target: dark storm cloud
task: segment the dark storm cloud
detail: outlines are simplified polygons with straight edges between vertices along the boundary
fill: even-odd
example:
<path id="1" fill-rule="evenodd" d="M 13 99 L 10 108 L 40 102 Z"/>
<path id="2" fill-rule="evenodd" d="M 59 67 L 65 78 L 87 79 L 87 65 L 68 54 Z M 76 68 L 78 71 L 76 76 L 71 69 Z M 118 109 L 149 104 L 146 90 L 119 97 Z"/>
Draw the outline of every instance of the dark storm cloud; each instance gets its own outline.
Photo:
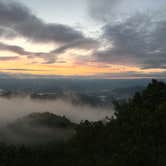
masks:
<path id="1" fill-rule="evenodd" d="M 22 36 L 29 40 L 33 42 L 46 43 L 50 42 L 51 43 L 59 44 L 61 46 L 56 50 L 54 50 L 47 54 L 43 53 L 34 53 L 26 51 L 22 48 L 17 46 L 13 46 L 5 45 L 1 43 L 0 45 L 0 49 L 3 50 L 8 50 L 12 51 L 21 55 L 36 56 L 42 57 L 42 58 L 46 59 L 46 63 L 54 63 L 56 59 L 56 57 L 52 54 L 55 54 L 62 53 L 71 48 L 88 49 L 93 49 L 98 43 L 97 41 L 84 36 L 83 32 L 78 31 L 71 27 L 65 25 L 59 24 L 50 24 L 46 23 L 42 20 L 33 14 L 32 11 L 23 5 L 15 1 L 12 1 L 0 0 L 0 37 L 11 38 Z"/>
<path id="2" fill-rule="evenodd" d="M 155 68 L 166 69 L 166 49 L 165 45 L 166 41 L 166 20 L 165 18 L 166 14 L 165 10 L 166 2 L 163 0 L 156 1 L 154 0 L 148 0 L 146 1 L 142 0 L 138 1 L 134 0 L 89 0 L 89 8 L 90 16 L 96 21 L 102 21 L 105 25 L 103 29 L 103 35 L 100 40 L 106 40 L 107 48 L 101 51 L 95 51 L 94 56 L 96 60 L 108 63 L 125 65 L 129 64 L 138 66 L 144 69 Z"/>
<path id="3" fill-rule="evenodd" d="M 107 42 L 110 47 L 104 50 L 95 52 L 94 55 L 98 61 L 108 62 L 112 63 L 121 64 L 130 64 L 142 67 L 143 68 L 166 68 L 166 49 L 165 45 L 166 41 L 166 20 L 156 20 L 153 16 L 149 16 L 145 14 L 138 14 L 138 13 L 123 21 L 121 21 L 115 24 L 106 24 L 103 29 L 103 34 L 102 38 L 104 38 Z"/>
<path id="4" fill-rule="evenodd" d="M 109 19 L 113 16 L 113 12 L 115 11 L 117 6 L 118 6 L 120 2 L 125 1 L 123 0 L 89 0 L 89 13 L 91 17 L 97 21 L 109 21 L 106 19 L 110 18 Z"/>
<path id="5" fill-rule="evenodd" d="M 120 20 L 133 14 L 136 12 L 143 12 L 151 10 L 155 10 L 166 6 L 165 1 L 166 0 L 157 0 L 159 1 L 153 0 L 131 0 L 91 0 L 87 1 L 89 2 L 89 14 L 95 21 L 110 22 L 116 21 L 120 19 Z"/>
<path id="6" fill-rule="evenodd" d="M 42 42 L 52 42 L 65 43 L 82 39 L 84 38 L 83 34 L 81 32 L 77 31 L 72 28 L 71 27 L 59 24 L 48 24 L 44 22 L 33 14 L 29 9 L 21 4 L 14 1 L 8 1 L 0 0 L 0 18 L 1 32 L 4 29 L 7 31 L 7 29 L 15 32 L 15 34 L 20 35 L 29 39 L 33 41 Z M 8 33 L 8 37 L 10 37 L 9 35 Z M 7 28 L 6 30 L 5 27 Z M 12 36 L 14 35 L 13 33 Z"/>
<path id="7" fill-rule="evenodd" d="M 98 61 L 108 63 L 126 65 L 134 65 L 140 67 L 144 69 L 155 68 L 159 68 L 166 69 L 166 49 L 165 45 L 166 41 L 166 11 L 165 13 L 166 2 L 163 0 L 156 1 L 154 0 L 148 0 L 146 1 L 142 0 L 138 1 L 134 0 L 90 0 L 89 10 L 90 12 L 90 16 L 96 20 L 101 21 L 105 24 L 102 30 L 103 34 L 100 39 L 106 41 L 107 46 L 105 49 L 94 51 L 93 57 Z"/>

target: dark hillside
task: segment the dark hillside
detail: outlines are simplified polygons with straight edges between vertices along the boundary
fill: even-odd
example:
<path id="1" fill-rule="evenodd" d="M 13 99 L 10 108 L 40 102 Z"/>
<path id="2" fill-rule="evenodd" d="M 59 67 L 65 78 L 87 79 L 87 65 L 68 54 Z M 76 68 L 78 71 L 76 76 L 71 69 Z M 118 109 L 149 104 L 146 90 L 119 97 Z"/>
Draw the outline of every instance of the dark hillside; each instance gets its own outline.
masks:
<path id="1" fill-rule="evenodd" d="M 32 148 L 13 146 L 7 146 L 3 144 L 0 147 L 0 161 L 2 165 L 18 166 L 24 165 L 47 166 L 53 166 L 57 165 L 64 166 L 132 166 L 166 166 L 166 84 L 155 80 L 153 80 L 147 87 L 146 89 L 139 93 L 137 93 L 127 101 L 114 103 L 116 110 L 115 117 L 108 119 L 108 123 L 98 122 L 93 123 L 86 121 L 77 126 L 75 135 L 67 142 L 58 146 L 46 146 L 39 148 Z"/>

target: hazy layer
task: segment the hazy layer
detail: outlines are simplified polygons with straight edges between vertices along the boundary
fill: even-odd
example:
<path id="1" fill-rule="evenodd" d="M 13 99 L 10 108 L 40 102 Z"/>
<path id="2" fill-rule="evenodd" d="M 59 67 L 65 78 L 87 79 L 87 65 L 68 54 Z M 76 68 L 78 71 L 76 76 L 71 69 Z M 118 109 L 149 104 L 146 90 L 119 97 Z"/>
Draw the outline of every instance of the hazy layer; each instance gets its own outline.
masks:
<path id="1" fill-rule="evenodd" d="M 83 120 L 95 121 L 103 119 L 107 116 L 111 116 L 113 114 L 113 110 L 110 108 L 111 109 L 105 108 L 95 108 L 88 106 L 76 106 L 72 104 L 69 102 L 61 100 L 35 100 L 28 97 L 14 97 L 9 99 L 5 98 L 0 98 L 0 122 L 4 123 L 9 122 L 18 118 L 20 118 L 34 112 L 48 112 L 63 116 L 64 115 L 69 119 L 74 122 L 79 122 Z"/>

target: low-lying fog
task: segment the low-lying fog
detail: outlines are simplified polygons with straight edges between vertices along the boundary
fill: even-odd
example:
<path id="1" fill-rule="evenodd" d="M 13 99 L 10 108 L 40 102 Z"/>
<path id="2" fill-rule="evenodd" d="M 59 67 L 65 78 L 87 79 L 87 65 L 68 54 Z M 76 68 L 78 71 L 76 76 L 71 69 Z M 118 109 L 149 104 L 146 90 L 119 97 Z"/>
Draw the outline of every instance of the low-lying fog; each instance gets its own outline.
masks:
<path id="1" fill-rule="evenodd" d="M 48 112 L 56 114 L 56 115 L 65 116 L 70 120 L 74 122 L 78 123 L 82 120 L 84 120 L 95 121 L 104 119 L 106 116 L 110 116 L 109 117 L 113 115 L 113 109 L 109 108 L 96 108 L 88 106 L 78 106 L 72 104 L 72 103 L 62 100 L 38 100 L 32 99 L 29 97 L 20 97 L 4 98 L 0 97 L 0 122 L 4 124 L 22 117 L 35 112 Z"/>

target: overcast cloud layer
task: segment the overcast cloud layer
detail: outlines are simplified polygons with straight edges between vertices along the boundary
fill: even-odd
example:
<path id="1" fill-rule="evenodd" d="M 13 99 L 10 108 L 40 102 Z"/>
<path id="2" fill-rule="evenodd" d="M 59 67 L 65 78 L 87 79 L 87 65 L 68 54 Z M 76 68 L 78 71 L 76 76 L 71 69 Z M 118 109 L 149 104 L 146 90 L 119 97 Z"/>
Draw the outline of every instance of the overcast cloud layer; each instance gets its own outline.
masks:
<path id="1" fill-rule="evenodd" d="M 131 66 L 135 66 L 143 70 L 150 69 L 166 69 L 166 11 L 166 0 L 160 0 L 157 1 L 153 0 L 98 0 L 88 0 L 87 2 L 88 8 L 89 16 L 95 22 L 102 26 L 100 30 L 101 35 L 97 38 L 91 38 L 87 36 L 80 31 L 70 26 L 56 23 L 47 23 L 38 17 L 27 7 L 17 1 L 7 0 L 0 0 L 0 37 L 11 39 L 18 37 L 23 37 L 28 40 L 35 43 L 45 43 L 43 44 L 51 43 L 55 44 L 55 49 L 47 53 L 39 52 L 31 52 L 26 50 L 20 46 L 0 43 L 0 50 L 6 50 L 30 58 L 38 57 L 44 59 L 46 64 L 51 64 L 57 61 L 57 56 L 60 60 L 60 55 L 71 49 L 75 50 L 80 49 L 93 51 L 90 57 L 83 58 L 82 61 L 95 63 L 112 64 Z M 0 60 L 3 61 L 18 59 L 18 57 L 1 57 Z M 163 75 L 163 70 L 161 74 Z"/>
<path id="2" fill-rule="evenodd" d="M 97 61 L 101 62 L 117 64 L 131 64 L 139 67 L 143 69 L 148 69 L 152 68 L 165 69 L 166 67 L 166 17 L 166 13 L 164 9 L 166 9 L 166 2 L 162 0 L 157 1 L 153 0 L 147 0 L 146 2 L 142 0 L 138 1 L 134 0 L 102 0 L 104 1 L 96 0 L 90 0 L 90 16 L 96 21 L 100 21 L 104 23 L 101 39 L 104 39 L 106 42 L 107 48 L 101 51 L 96 50 L 93 55 Z"/>

